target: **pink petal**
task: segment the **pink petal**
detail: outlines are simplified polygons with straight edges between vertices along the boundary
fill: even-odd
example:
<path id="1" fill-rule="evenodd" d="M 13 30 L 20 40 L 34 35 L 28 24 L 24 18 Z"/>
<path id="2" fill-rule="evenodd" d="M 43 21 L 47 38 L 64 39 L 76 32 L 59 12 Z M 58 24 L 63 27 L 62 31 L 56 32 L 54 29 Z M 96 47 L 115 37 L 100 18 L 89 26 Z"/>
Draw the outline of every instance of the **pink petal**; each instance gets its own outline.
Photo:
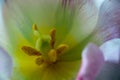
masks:
<path id="1" fill-rule="evenodd" d="M 120 63 L 120 39 L 118 38 L 110 40 L 105 43 L 100 47 L 102 51 L 104 54 L 105 61 L 116 63 Z"/>
<path id="2" fill-rule="evenodd" d="M 95 45 L 91 43 L 84 49 L 84 50 L 82 54 L 82 63 L 81 68 L 79 72 L 76 80 L 94 80 L 100 69 L 103 64 L 104 61 L 102 53 L 99 48 Z"/>

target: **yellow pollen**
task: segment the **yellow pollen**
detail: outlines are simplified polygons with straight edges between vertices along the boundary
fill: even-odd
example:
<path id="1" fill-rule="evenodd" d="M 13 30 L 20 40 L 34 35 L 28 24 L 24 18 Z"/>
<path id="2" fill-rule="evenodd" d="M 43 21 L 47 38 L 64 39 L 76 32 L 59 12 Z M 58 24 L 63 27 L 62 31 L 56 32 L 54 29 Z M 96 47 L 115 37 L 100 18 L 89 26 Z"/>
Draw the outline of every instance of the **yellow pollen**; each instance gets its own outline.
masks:
<path id="1" fill-rule="evenodd" d="M 54 28 L 52 29 L 51 29 L 50 33 L 51 39 L 50 44 L 52 48 L 54 48 L 55 40 L 56 33 L 56 29 Z"/>
<path id="2" fill-rule="evenodd" d="M 58 54 L 61 54 L 68 49 L 68 45 L 64 44 L 61 44 L 61 46 L 60 44 L 56 50 Z"/>
<path id="3" fill-rule="evenodd" d="M 33 48 L 28 46 L 22 46 L 21 50 L 22 48 L 22 51 L 25 51 L 23 52 L 30 56 L 40 56 L 42 54 L 40 52 Z"/>
<path id="4" fill-rule="evenodd" d="M 56 62 L 57 58 L 57 55 L 56 50 L 53 49 L 52 48 L 48 54 L 48 56 L 51 62 Z"/>
<path id="5" fill-rule="evenodd" d="M 36 24 L 33 24 L 32 28 L 33 30 L 33 34 L 37 37 L 41 36 L 40 35 L 39 30 L 38 32 L 38 28 Z"/>

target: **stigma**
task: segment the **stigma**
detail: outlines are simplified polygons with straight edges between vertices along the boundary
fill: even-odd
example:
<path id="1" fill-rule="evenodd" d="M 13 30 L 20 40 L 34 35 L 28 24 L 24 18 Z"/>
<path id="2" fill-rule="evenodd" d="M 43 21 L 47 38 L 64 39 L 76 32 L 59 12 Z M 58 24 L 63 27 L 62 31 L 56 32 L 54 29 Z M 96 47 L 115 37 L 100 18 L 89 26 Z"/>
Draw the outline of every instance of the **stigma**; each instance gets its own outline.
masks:
<path id="1" fill-rule="evenodd" d="M 61 44 L 56 47 L 55 48 L 56 36 L 56 29 L 54 28 L 51 29 L 49 33 L 50 34 L 42 34 L 40 33 L 36 24 L 32 24 L 34 25 L 32 27 L 34 36 L 38 37 L 37 38 L 36 43 L 34 47 L 26 46 L 22 46 L 21 49 L 24 53 L 30 56 L 35 56 L 37 57 L 35 61 L 35 62 L 38 66 L 41 65 L 48 64 L 46 65 L 57 63 L 60 59 L 61 55 L 65 53 L 65 51 L 67 51 L 69 47 L 67 44 Z"/>

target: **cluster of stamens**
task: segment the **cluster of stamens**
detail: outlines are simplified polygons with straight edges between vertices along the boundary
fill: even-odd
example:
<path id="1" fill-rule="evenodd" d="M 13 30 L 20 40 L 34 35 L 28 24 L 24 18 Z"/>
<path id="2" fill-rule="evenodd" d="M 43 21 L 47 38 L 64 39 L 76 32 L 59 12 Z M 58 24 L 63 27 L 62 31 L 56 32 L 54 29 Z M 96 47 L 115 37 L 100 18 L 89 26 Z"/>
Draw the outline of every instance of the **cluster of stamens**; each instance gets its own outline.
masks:
<path id="1" fill-rule="evenodd" d="M 47 63 L 48 64 L 57 63 L 55 62 L 59 61 L 61 55 L 68 49 L 68 45 L 64 44 L 60 44 L 57 48 L 55 48 L 55 44 L 56 38 L 55 39 L 56 34 L 56 30 L 54 27 L 52 30 L 51 28 L 50 35 L 49 33 L 50 39 L 49 44 L 51 48 L 50 49 L 47 53 L 47 56 L 43 56 L 43 52 L 42 54 L 41 49 L 37 49 L 29 46 L 22 46 L 22 48 L 21 48 L 23 52 L 30 56 L 37 56 L 36 60 L 36 64 L 39 65 L 41 65 L 45 63 L 46 64 Z M 41 35 L 39 31 L 38 30 L 37 26 L 35 24 L 32 26 L 34 35 L 38 37 L 39 40 L 40 35 Z M 37 45 L 40 45 L 38 42 Z"/>

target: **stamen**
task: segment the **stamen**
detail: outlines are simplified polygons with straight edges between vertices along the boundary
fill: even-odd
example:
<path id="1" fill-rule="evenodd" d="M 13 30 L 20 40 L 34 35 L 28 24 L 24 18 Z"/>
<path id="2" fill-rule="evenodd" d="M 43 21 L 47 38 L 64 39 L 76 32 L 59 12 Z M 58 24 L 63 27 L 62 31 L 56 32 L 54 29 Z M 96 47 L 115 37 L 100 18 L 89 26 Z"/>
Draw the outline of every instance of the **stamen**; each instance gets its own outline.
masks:
<path id="1" fill-rule="evenodd" d="M 36 59 L 36 64 L 39 65 L 43 64 L 44 62 L 44 58 L 41 56 Z"/>
<path id="2" fill-rule="evenodd" d="M 67 50 L 69 46 L 65 44 L 61 44 L 61 46 L 60 44 L 56 50 L 58 54 L 60 54 Z"/>
<path id="3" fill-rule="evenodd" d="M 22 46 L 22 48 L 21 48 L 23 51 L 24 52 L 28 55 L 31 56 L 40 56 L 42 54 L 40 52 L 33 48 L 28 46 Z"/>
<path id="4" fill-rule="evenodd" d="M 40 35 L 40 33 L 39 32 L 36 24 L 33 24 L 32 28 L 33 30 L 33 34 L 37 37 L 41 36 Z"/>
<path id="5" fill-rule="evenodd" d="M 42 39 L 40 38 L 39 37 L 36 41 L 35 48 L 39 51 L 41 51 Z"/>
<path id="6" fill-rule="evenodd" d="M 57 55 L 56 50 L 53 49 L 52 48 L 48 54 L 49 58 L 51 62 L 56 62 L 57 58 Z"/>
<path id="7" fill-rule="evenodd" d="M 50 32 L 51 39 L 50 44 L 52 48 L 54 48 L 55 40 L 56 33 L 56 29 L 54 27 Z"/>
<path id="8" fill-rule="evenodd" d="M 35 48 L 34 48 L 27 46 L 22 46 L 21 48 L 23 52 L 30 56 L 38 56 L 35 61 L 37 65 L 41 65 L 38 67 L 44 67 L 49 65 L 50 64 L 55 63 L 60 59 L 59 57 L 68 49 L 68 45 L 64 44 L 59 45 L 57 48 L 54 48 L 56 38 L 55 40 L 56 33 L 56 29 L 55 28 L 51 29 L 50 34 L 51 35 L 46 35 L 40 34 L 40 33 L 36 24 L 33 24 L 32 28 L 33 30 L 33 32 L 36 38 L 36 41 Z"/>

